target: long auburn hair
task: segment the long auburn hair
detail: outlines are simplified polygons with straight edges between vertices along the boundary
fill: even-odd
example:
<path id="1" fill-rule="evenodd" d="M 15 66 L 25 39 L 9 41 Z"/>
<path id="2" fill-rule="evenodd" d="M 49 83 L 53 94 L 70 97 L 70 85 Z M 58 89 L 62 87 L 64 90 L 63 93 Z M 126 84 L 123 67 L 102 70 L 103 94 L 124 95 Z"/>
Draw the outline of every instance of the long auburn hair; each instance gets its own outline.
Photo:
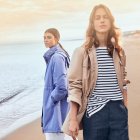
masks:
<path id="1" fill-rule="evenodd" d="M 60 35 L 59 31 L 55 28 L 50 28 L 46 30 L 45 33 L 51 33 L 58 41 L 58 43 L 59 45 L 66 54 L 68 57 L 69 55 L 67 51 L 66 51 L 59 41 L 60 39 Z"/>
<path id="2" fill-rule="evenodd" d="M 98 4 L 100 5 L 97 5 L 93 8 L 89 18 L 89 23 L 86 33 L 86 41 L 84 47 L 85 45 L 86 49 L 88 49 L 92 47 L 92 46 L 97 47 L 99 46 L 99 41 L 96 35 L 96 32 L 94 27 L 94 23 L 96 10 L 100 8 L 104 9 L 110 21 L 111 25 L 111 27 L 108 33 L 107 39 L 107 43 L 106 43 L 108 51 L 108 52 L 112 57 L 113 55 L 113 51 L 115 48 L 120 56 L 121 54 L 121 47 L 119 43 L 120 43 L 120 32 L 119 28 L 116 27 L 114 23 L 114 18 L 109 8 L 102 4 Z"/>

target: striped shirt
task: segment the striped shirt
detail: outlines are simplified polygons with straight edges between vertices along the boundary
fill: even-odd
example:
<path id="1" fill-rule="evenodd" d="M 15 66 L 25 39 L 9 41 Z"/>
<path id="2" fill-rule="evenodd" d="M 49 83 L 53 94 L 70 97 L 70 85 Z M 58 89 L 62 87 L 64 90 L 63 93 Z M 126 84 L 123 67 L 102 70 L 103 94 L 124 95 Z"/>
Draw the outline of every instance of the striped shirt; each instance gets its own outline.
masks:
<path id="1" fill-rule="evenodd" d="M 123 99 L 121 91 L 119 87 L 117 78 L 115 70 L 114 65 L 113 59 L 108 53 L 107 47 L 98 47 L 96 50 L 97 59 L 98 65 L 98 77 L 96 83 L 95 89 L 94 90 L 91 94 L 89 98 L 88 104 L 87 107 L 87 116 L 89 117 L 103 108 L 106 104 L 108 102 L 111 100 L 121 100 Z"/>

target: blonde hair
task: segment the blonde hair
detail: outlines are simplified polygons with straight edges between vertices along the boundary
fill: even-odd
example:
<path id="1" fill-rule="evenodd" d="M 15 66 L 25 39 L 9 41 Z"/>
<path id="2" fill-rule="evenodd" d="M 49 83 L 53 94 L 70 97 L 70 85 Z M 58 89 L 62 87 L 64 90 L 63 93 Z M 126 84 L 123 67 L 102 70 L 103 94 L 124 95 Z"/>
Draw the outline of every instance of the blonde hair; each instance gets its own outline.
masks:
<path id="1" fill-rule="evenodd" d="M 119 52 L 117 53 L 120 54 L 121 48 L 121 46 L 119 44 L 120 33 L 119 28 L 116 27 L 114 23 L 114 18 L 109 8 L 102 4 L 98 4 L 100 5 L 97 5 L 93 8 L 89 18 L 89 23 L 86 33 L 86 41 L 84 47 L 85 45 L 86 49 L 91 48 L 93 46 L 97 47 L 99 46 L 99 42 L 97 36 L 96 37 L 96 32 L 94 27 L 94 23 L 96 10 L 100 8 L 104 9 L 110 21 L 111 25 L 111 27 L 108 33 L 107 40 L 107 45 L 106 43 L 108 50 L 109 53 L 112 57 L 113 53 L 114 48 L 115 49 Z"/>

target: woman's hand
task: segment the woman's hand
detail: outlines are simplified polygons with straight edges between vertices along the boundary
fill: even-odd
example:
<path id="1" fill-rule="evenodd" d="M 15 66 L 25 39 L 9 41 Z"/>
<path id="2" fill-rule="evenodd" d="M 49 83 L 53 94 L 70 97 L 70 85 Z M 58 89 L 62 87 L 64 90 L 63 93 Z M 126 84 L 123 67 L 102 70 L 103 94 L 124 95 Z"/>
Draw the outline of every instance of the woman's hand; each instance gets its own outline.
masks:
<path id="1" fill-rule="evenodd" d="M 69 130 L 71 133 L 71 135 L 73 138 L 77 137 L 79 130 L 79 125 L 77 120 L 70 120 L 69 129 Z"/>
<path id="2" fill-rule="evenodd" d="M 127 97 L 128 99 L 127 94 L 127 90 L 123 90 L 123 101 L 126 108 L 127 108 Z"/>
<path id="3" fill-rule="evenodd" d="M 78 134 L 79 128 L 79 124 L 77 118 L 77 114 L 79 107 L 79 105 L 75 102 L 71 101 L 70 104 L 70 115 L 69 130 L 70 131 L 72 138 L 73 136 L 73 140 L 75 140 L 75 139 Z"/>

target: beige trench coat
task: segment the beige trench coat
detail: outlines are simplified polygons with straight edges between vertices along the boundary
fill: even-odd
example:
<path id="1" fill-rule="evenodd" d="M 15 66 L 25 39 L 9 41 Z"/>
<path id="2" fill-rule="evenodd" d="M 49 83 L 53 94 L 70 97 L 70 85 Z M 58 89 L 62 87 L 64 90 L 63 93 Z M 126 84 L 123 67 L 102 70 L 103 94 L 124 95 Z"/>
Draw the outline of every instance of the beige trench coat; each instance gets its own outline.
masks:
<path id="1" fill-rule="evenodd" d="M 73 54 L 68 74 L 69 86 L 69 95 L 68 100 L 71 101 L 78 103 L 80 107 L 78 112 L 77 117 L 79 124 L 81 130 L 82 128 L 81 121 L 86 109 L 89 94 L 93 91 L 96 85 L 97 78 L 98 74 L 98 66 L 96 54 L 96 49 L 94 46 L 91 48 L 87 50 L 83 47 L 83 46 L 76 49 Z M 113 59 L 117 77 L 119 86 L 123 94 L 123 85 L 127 84 L 126 83 L 125 77 L 126 75 L 125 67 L 126 61 L 126 57 L 124 52 L 122 49 L 122 54 L 119 58 L 119 56 L 116 50 L 114 49 L 113 55 Z M 69 127 L 69 112 L 68 114 L 62 128 L 62 131 L 67 134 L 70 134 L 68 129 Z"/>

